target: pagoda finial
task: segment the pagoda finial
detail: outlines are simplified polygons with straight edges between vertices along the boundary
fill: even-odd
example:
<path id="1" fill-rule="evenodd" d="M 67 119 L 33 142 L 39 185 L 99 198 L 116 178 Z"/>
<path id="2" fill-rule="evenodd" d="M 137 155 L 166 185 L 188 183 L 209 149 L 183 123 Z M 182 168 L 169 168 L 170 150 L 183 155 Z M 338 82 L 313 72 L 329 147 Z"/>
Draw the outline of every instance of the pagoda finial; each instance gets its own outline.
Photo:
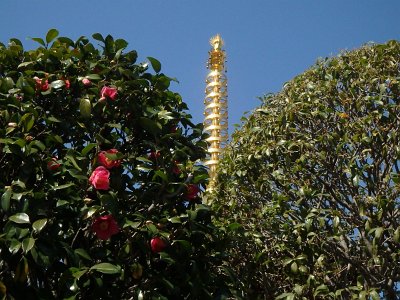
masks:
<path id="1" fill-rule="evenodd" d="M 206 79 L 206 88 L 205 92 L 206 96 L 204 101 L 205 107 L 204 113 L 205 117 L 204 122 L 205 132 L 209 134 L 209 137 L 205 140 L 209 143 L 207 159 L 205 163 L 209 169 L 210 182 L 207 188 L 208 191 L 212 191 L 216 180 L 216 170 L 222 151 L 226 144 L 228 139 L 228 117 L 227 94 L 227 79 L 226 75 L 225 62 L 226 57 L 225 52 L 222 48 L 224 43 L 220 35 L 218 34 L 209 40 L 212 48 L 209 52 L 209 57 L 207 67 L 210 71 Z"/>

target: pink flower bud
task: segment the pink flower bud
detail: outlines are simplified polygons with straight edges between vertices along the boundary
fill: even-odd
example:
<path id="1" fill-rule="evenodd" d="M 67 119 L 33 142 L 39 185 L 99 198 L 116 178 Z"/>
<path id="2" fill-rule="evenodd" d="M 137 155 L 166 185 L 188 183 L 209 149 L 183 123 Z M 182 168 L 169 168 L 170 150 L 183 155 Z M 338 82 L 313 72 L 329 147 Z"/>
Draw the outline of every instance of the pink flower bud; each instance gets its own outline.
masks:
<path id="1" fill-rule="evenodd" d="M 82 81 L 82 83 L 86 86 L 90 86 L 91 85 L 91 81 L 87 78 L 83 78 Z"/>

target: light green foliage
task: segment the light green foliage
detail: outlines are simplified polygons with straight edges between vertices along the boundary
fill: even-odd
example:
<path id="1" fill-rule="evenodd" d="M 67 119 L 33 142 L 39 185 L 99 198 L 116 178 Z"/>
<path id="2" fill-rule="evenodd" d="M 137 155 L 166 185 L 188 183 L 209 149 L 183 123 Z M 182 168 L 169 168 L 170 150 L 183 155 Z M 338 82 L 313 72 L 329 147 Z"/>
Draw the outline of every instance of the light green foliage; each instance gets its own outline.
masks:
<path id="1" fill-rule="evenodd" d="M 172 79 L 161 72 L 161 63 L 154 58 L 148 58 L 150 63 L 136 63 L 137 55 L 135 51 L 126 51 L 127 41 L 94 33 L 98 47 L 82 36 L 75 42 L 65 37 L 58 37 L 58 30 L 51 29 L 45 39 L 33 38 L 41 45 L 37 49 L 25 51 L 20 41 L 13 38 L 7 46 L 0 45 L 0 299 L 184 299 L 208 299 L 223 293 L 218 263 L 218 253 L 215 247 L 218 243 L 211 220 L 209 208 L 201 203 L 200 194 L 187 194 L 188 187 L 204 187 L 207 177 L 206 169 L 197 163 L 199 159 L 204 158 L 206 145 L 201 124 L 193 124 L 180 95 L 169 90 Z M 108 160 L 108 171 L 103 166 L 96 185 L 88 181 L 95 169 Z M 163 244 L 155 250 L 151 248 L 151 239 L 155 237 L 162 238 Z M 111 232 L 103 238 L 96 233 L 102 230 Z M 110 223 L 100 223 L 102 215 Z M 114 148 L 116 152 L 103 153 Z"/>
<path id="2" fill-rule="evenodd" d="M 367 45 L 357 50 L 343 53 L 337 57 L 320 60 L 310 69 L 287 83 L 279 94 L 264 96 L 262 106 L 246 119 L 242 128 L 234 133 L 232 141 L 220 165 L 219 184 L 213 197 L 220 221 L 225 226 L 230 239 L 231 264 L 238 276 L 237 287 L 247 299 L 358 299 L 378 299 L 380 294 L 391 300 L 399 296 L 400 268 L 400 246 L 399 241 L 400 215 L 400 44 L 395 40 L 383 45 Z"/>

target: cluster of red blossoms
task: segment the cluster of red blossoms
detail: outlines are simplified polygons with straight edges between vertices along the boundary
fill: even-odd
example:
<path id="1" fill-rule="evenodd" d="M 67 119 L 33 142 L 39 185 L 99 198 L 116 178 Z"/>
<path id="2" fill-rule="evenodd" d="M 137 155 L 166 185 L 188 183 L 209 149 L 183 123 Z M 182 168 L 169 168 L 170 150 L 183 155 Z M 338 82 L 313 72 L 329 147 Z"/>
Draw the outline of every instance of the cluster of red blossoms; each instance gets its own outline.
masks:
<path id="1" fill-rule="evenodd" d="M 90 184 L 97 190 L 108 190 L 110 187 L 110 169 L 120 166 L 122 160 L 116 159 L 111 159 L 106 155 L 114 155 L 118 153 L 118 150 L 114 149 L 110 149 L 105 151 L 101 151 L 98 155 L 97 159 L 99 166 L 92 173 L 89 179 Z M 112 215 L 105 215 L 96 218 L 92 225 L 92 229 L 98 238 L 103 240 L 107 240 L 113 235 L 118 233 L 120 229 L 116 221 Z M 113 87 L 105 86 L 101 89 L 99 102 L 107 98 L 114 101 L 117 96 L 117 89 Z M 37 77 L 33 77 L 36 83 L 36 90 L 39 92 L 45 92 L 51 88 L 47 78 L 42 79 Z M 62 166 L 57 160 L 57 158 L 53 158 L 47 162 L 47 169 L 51 172 L 56 172 Z M 92 84 L 88 78 L 84 78 L 82 81 L 83 85 L 87 87 Z M 70 81 L 67 79 L 61 79 L 64 80 L 66 90 L 70 88 Z"/>
<path id="2" fill-rule="evenodd" d="M 47 79 L 41 79 L 37 77 L 34 77 L 36 84 L 36 90 L 39 91 L 47 91 L 49 88 L 49 84 Z"/>
<path id="3" fill-rule="evenodd" d="M 100 92 L 100 96 L 99 101 L 103 101 L 107 99 L 107 98 L 113 101 L 116 99 L 118 92 L 116 88 L 114 87 L 107 86 L 103 86 L 103 87 Z M 36 84 L 36 90 L 39 92 L 44 92 L 50 89 L 50 85 L 47 78 L 39 78 L 35 76 L 33 79 L 35 80 Z M 83 85 L 86 87 L 90 86 L 92 84 L 89 78 L 83 78 L 82 81 Z M 66 89 L 70 89 L 71 84 L 69 80 L 67 79 L 61 79 L 64 81 L 65 87 Z"/>
<path id="4" fill-rule="evenodd" d="M 100 165 L 94 170 L 89 179 L 89 181 L 94 188 L 98 190 L 108 190 L 110 181 L 109 177 L 110 175 L 109 169 L 120 166 L 121 162 L 120 160 L 113 160 L 107 157 L 107 154 L 117 154 L 118 150 L 114 149 L 110 149 L 106 151 L 101 151 L 98 155 L 97 159 Z"/>
<path id="5" fill-rule="evenodd" d="M 111 149 L 100 152 L 97 157 L 98 166 L 93 171 L 89 179 L 90 184 L 97 190 L 108 190 L 110 187 L 110 169 L 118 167 L 121 165 L 121 160 L 117 159 L 111 159 L 109 155 L 114 155 L 118 153 L 118 149 Z M 120 229 L 116 221 L 113 216 L 111 214 L 102 216 L 96 218 L 92 224 L 92 230 L 100 240 L 107 240 L 112 236 L 118 233 Z M 150 247 L 153 253 L 157 253 L 162 252 L 167 247 L 167 243 L 162 237 L 153 237 L 150 242 Z M 197 198 L 200 191 L 199 186 L 195 184 L 188 184 L 185 195 L 184 195 L 187 200 L 193 200 Z M 113 101 L 118 93 L 115 89 L 108 87 L 103 87 L 101 94 L 102 98 L 99 100 L 103 100 L 107 97 Z M 160 157 L 160 151 L 150 152 L 148 156 L 150 160 L 157 161 Z M 181 173 L 179 166 L 179 162 L 175 161 L 172 170 L 173 173 L 177 175 Z M 83 85 L 91 85 L 90 81 L 86 80 Z"/>
<path id="6" fill-rule="evenodd" d="M 50 85 L 48 81 L 48 79 L 42 79 L 35 76 L 33 79 L 35 79 L 36 85 L 36 89 L 37 91 L 44 92 L 50 89 Z M 61 79 L 65 82 L 64 83 L 66 89 L 70 89 L 70 87 L 71 85 L 69 80 L 67 79 Z"/>
<path id="7" fill-rule="evenodd" d="M 89 179 L 90 184 L 97 190 L 108 190 L 110 182 L 110 173 L 109 169 L 120 166 L 121 160 L 116 159 L 114 160 L 107 157 L 107 154 L 117 154 L 119 150 L 113 149 L 108 149 L 110 150 L 100 152 L 97 157 L 97 160 L 100 165 L 93 171 Z M 96 218 L 92 225 L 92 229 L 95 233 L 98 238 L 103 240 L 107 240 L 113 235 L 118 233 L 120 229 L 117 223 L 112 215 L 104 215 Z"/>

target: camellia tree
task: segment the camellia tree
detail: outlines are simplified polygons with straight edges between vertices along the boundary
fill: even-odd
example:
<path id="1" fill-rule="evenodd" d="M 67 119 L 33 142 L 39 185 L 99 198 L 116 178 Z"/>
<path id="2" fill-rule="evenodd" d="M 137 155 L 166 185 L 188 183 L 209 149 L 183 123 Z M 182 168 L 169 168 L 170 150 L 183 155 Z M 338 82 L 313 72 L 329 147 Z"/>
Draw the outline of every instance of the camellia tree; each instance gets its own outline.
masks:
<path id="1" fill-rule="evenodd" d="M 236 131 L 221 163 L 215 193 L 210 196 L 218 210 L 218 215 L 230 239 L 230 263 L 237 275 L 236 283 L 245 299 L 399 299 L 400 293 L 400 43 L 395 40 L 381 45 L 367 45 L 357 50 L 345 52 L 339 56 L 318 61 L 315 66 L 287 83 L 281 92 L 264 97 L 262 106 L 250 115 L 240 130 Z"/>
<path id="2" fill-rule="evenodd" d="M 0 255 L 0 293 L 4 299 L 155 299 L 206 299 L 223 295 L 223 284 L 217 264 L 218 256 L 216 239 L 208 208 L 201 204 L 201 192 L 207 179 L 207 172 L 197 161 L 205 156 L 205 143 L 201 125 L 193 124 L 180 95 L 169 90 L 172 79 L 160 72 L 162 66 L 158 60 L 148 57 L 149 63 L 136 64 L 137 55 L 136 51 L 125 51 L 128 42 L 99 34 L 92 35 L 99 44 L 96 48 L 87 38 L 81 37 L 75 42 L 66 37 L 58 37 L 58 31 L 52 28 L 44 39 L 32 38 L 41 45 L 36 49 L 25 51 L 19 39 L 11 39 L 7 46 L 0 44 Z"/>

